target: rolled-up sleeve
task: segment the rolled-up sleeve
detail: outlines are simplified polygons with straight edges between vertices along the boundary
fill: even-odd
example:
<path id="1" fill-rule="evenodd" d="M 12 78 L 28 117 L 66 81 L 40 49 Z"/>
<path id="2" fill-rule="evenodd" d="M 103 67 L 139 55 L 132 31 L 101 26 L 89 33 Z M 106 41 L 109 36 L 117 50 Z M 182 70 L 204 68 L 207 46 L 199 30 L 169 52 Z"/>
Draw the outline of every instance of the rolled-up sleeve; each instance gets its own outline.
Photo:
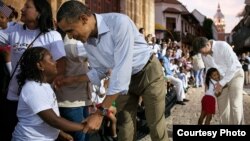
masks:
<path id="1" fill-rule="evenodd" d="M 4 46 L 8 44 L 8 35 L 2 31 L 0 29 L 0 46 Z"/>
<path id="2" fill-rule="evenodd" d="M 52 39 L 53 39 L 51 43 L 50 44 L 50 51 L 52 55 L 54 60 L 57 60 L 65 56 L 66 56 L 65 49 L 64 50 L 64 45 L 61 35 L 56 31 L 51 31 L 50 33 Z"/>

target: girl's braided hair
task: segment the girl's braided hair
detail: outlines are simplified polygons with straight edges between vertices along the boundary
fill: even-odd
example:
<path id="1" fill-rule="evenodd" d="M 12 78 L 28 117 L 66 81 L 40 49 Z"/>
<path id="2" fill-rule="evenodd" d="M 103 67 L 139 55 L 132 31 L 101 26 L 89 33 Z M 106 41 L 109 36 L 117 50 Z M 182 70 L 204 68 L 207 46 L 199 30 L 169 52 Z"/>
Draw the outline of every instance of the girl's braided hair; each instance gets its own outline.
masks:
<path id="1" fill-rule="evenodd" d="M 37 64 L 40 61 L 42 61 L 46 53 L 48 53 L 48 51 L 46 48 L 40 47 L 33 47 L 35 48 L 30 48 L 25 51 L 22 56 L 19 63 L 20 67 L 19 73 L 17 76 L 17 81 L 19 86 L 18 90 L 18 94 L 20 94 L 22 88 L 25 83 L 26 80 L 32 80 L 38 82 L 42 82 L 44 78 L 42 71 L 38 69 Z"/>

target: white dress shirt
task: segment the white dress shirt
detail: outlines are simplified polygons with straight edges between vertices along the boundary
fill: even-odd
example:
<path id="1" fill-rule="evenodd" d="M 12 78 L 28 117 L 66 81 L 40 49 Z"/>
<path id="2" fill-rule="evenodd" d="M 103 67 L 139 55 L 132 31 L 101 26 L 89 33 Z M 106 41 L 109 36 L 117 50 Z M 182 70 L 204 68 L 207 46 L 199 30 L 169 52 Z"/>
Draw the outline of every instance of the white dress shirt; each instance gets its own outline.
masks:
<path id="1" fill-rule="evenodd" d="M 242 69 L 242 66 L 239 61 L 237 56 L 230 45 L 227 42 L 223 41 L 212 41 L 212 55 L 208 55 L 206 56 L 202 55 L 203 60 L 207 69 L 212 67 L 217 68 L 220 73 L 221 77 L 222 75 L 222 80 L 219 81 L 219 83 L 223 86 L 225 86 L 233 77 L 235 73 L 241 69 Z"/>

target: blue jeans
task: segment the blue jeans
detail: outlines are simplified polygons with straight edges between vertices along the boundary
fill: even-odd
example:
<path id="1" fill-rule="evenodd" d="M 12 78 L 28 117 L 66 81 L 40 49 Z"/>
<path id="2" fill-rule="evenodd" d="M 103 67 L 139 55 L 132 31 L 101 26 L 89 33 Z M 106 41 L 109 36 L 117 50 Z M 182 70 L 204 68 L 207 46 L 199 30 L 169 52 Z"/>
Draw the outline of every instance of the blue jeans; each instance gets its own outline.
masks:
<path id="1" fill-rule="evenodd" d="M 204 84 L 203 79 L 203 75 L 204 69 L 200 69 L 196 71 L 194 71 L 195 81 L 195 85 L 196 87 L 203 86 L 203 82 Z"/>
<path id="2" fill-rule="evenodd" d="M 89 114 L 88 111 L 88 106 L 84 106 L 82 107 L 75 107 L 69 108 L 61 107 L 59 108 L 60 112 L 60 115 L 64 118 L 69 120 L 73 122 L 81 123 L 88 115 Z M 83 133 L 82 131 L 77 131 L 79 132 L 68 132 L 74 139 L 74 141 L 88 141 L 88 135 Z"/>

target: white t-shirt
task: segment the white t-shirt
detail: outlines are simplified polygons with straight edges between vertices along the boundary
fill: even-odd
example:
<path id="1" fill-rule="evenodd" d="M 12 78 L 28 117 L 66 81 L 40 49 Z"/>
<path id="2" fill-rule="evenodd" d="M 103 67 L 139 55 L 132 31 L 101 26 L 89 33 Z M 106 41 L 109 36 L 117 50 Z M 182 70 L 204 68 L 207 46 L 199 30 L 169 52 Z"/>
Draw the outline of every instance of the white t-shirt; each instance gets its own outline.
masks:
<path id="1" fill-rule="evenodd" d="M 38 115 L 39 112 L 49 109 L 53 109 L 53 110 L 59 117 L 59 113 L 57 101 L 55 94 L 50 85 L 51 84 L 45 83 L 41 83 L 33 81 L 27 81 L 25 85 L 23 86 L 19 99 L 17 112 L 18 122 L 12 135 L 13 136 L 12 141 L 53 141 L 57 138 L 59 134 L 59 130 L 53 127 L 52 127 L 43 121 Z"/>
<path id="2" fill-rule="evenodd" d="M 192 63 L 193 65 L 193 69 L 197 71 L 198 70 L 205 68 L 205 66 L 200 53 L 198 54 L 197 54 L 192 57 L 193 61 Z"/>
<path id="3" fill-rule="evenodd" d="M 28 46 L 35 38 L 40 32 L 40 30 L 39 29 L 33 30 L 27 29 L 29 28 L 24 29 L 23 25 L 18 23 L 13 26 L 12 26 L 6 30 L 9 34 L 8 43 L 11 47 L 11 52 L 12 72 L 24 51 L 26 50 Z M 32 46 L 33 47 L 43 47 L 49 50 L 52 55 L 54 60 L 57 60 L 64 56 L 65 56 L 64 44 L 63 43 L 61 35 L 56 31 L 51 31 L 43 35 L 43 34 L 38 37 L 34 42 Z M 9 89 L 7 97 L 7 99 L 12 100 L 18 100 L 18 94 L 17 96 L 18 90 L 18 86 L 16 78 L 19 69 L 17 69 L 13 77 L 10 82 Z"/>
<path id="4" fill-rule="evenodd" d="M 215 92 L 215 86 L 214 86 L 217 82 L 218 84 L 218 82 L 212 79 L 211 80 L 209 83 L 209 88 L 206 90 L 205 95 L 209 95 L 215 97 L 216 99 Z M 212 82 L 211 83 L 211 81 L 212 81 Z"/>

